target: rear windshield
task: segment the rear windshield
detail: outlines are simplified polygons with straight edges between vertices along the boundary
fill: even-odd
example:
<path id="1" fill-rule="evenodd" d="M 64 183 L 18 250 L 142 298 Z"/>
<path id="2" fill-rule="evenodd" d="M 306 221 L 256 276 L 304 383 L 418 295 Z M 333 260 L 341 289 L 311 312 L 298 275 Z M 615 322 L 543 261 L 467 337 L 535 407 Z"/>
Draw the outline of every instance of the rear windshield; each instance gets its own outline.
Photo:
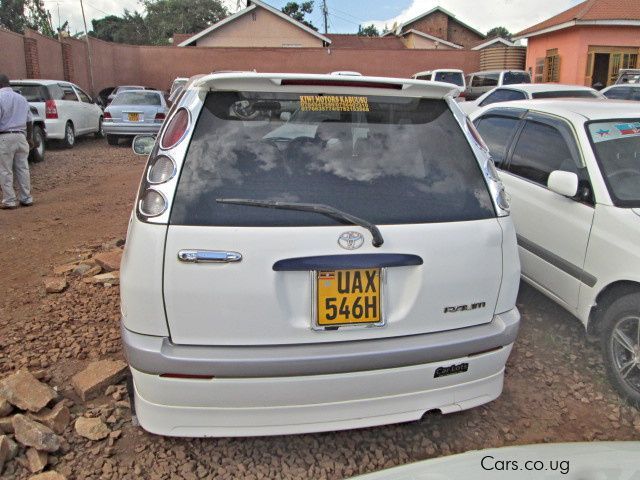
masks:
<path id="1" fill-rule="evenodd" d="M 434 80 L 437 81 L 444 82 L 454 84 L 458 86 L 463 86 L 464 84 L 463 74 L 459 72 L 436 72 Z"/>
<path id="2" fill-rule="evenodd" d="M 494 216 L 492 204 L 479 166 L 466 138 L 445 101 L 402 97 L 279 94 L 244 92 L 213 92 L 208 94 L 194 132 L 180 177 L 170 221 L 180 225 L 257 226 L 308 226 L 335 225 L 336 221 L 316 213 L 261 208 L 218 203 L 216 199 L 233 198 L 325 204 L 378 224 L 401 224 L 485 219 Z"/>
<path id="3" fill-rule="evenodd" d="M 504 72 L 503 77 L 502 84 L 505 85 L 514 84 L 531 83 L 530 75 L 526 72 Z"/>
<path id="4" fill-rule="evenodd" d="M 16 92 L 21 94 L 29 102 L 44 102 L 50 98 L 46 88 L 42 85 L 26 84 L 16 84 L 12 83 L 11 88 Z"/>
<path id="5" fill-rule="evenodd" d="M 559 90 L 557 91 L 552 91 L 538 92 L 532 93 L 532 98 L 537 99 L 562 98 L 601 98 L 597 93 L 592 91 L 586 90 Z"/>
<path id="6" fill-rule="evenodd" d="M 160 95 L 156 93 L 152 93 L 141 91 L 127 91 L 120 93 L 118 93 L 110 105 L 116 106 L 119 105 L 139 105 L 160 106 L 161 102 Z"/>

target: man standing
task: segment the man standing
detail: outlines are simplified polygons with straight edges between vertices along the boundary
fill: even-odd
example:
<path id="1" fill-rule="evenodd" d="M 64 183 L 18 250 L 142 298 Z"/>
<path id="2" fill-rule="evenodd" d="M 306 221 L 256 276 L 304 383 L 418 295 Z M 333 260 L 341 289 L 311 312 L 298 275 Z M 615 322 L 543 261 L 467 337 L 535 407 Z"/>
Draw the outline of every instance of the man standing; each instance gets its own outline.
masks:
<path id="1" fill-rule="evenodd" d="M 11 89 L 8 77 L 0 73 L 0 185 L 3 196 L 0 209 L 16 209 L 19 203 L 23 206 L 31 206 L 33 201 L 30 191 L 30 177 L 28 161 L 29 152 L 32 146 L 32 117 L 28 103 L 24 97 Z M 14 172 L 18 188 L 18 199 L 14 190 Z"/>

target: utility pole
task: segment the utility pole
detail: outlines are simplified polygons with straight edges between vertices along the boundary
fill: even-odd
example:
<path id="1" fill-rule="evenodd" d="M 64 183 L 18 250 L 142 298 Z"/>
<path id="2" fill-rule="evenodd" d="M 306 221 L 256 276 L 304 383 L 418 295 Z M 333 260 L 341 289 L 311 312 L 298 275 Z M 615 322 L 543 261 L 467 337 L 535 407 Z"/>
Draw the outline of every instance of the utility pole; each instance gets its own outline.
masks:
<path id="1" fill-rule="evenodd" d="M 93 73 L 92 62 L 92 56 L 91 47 L 89 39 L 87 27 L 85 14 L 82 0 L 80 0 L 80 3 L 83 20 L 84 25 L 85 39 L 87 44 L 87 48 L 89 68 L 89 74 L 91 89 L 91 94 L 95 96 L 95 90 Z"/>
<path id="2" fill-rule="evenodd" d="M 326 2 L 326 0 L 323 0 L 322 7 L 322 12 L 324 20 L 324 33 L 327 34 L 328 32 L 328 10 Z"/>

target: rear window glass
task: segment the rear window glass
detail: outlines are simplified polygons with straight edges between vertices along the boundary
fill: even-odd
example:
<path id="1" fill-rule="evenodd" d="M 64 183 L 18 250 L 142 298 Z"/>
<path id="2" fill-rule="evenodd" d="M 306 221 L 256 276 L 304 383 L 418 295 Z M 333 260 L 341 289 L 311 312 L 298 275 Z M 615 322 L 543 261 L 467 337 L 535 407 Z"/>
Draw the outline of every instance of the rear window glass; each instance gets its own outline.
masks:
<path id="1" fill-rule="evenodd" d="M 503 77 L 502 84 L 505 85 L 514 84 L 531 83 L 530 75 L 526 72 L 504 72 Z"/>
<path id="2" fill-rule="evenodd" d="M 557 91 L 552 91 L 540 92 L 532 93 L 532 98 L 537 99 L 562 98 L 601 98 L 594 92 L 586 90 L 561 90 Z"/>
<path id="3" fill-rule="evenodd" d="M 16 92 L 21 94 L 29 102 L 44 102 L 49 98 L 48 93 L 45 87 L 41 85 L 27 84 L 15 84 L 11 83 L 11 88 Z"/>
<path id="4" fill-rule="evenodd" d="M 309 226 L 336 225 L 336 221 L 316 213 L 272 209 L 217 203 L 217 199 L 232 198 L 325 204 L 378 224 L 420 223 L 484 219 L 494 216 L 492 203 L 480 168 L 467 140 L 445 101 L 402 97 L 279 94 L 244 92 L 213 92 L 208 94 L 195 128 L 178 184 L 170 222 L 180 225 L 255 226 Z"/>
<path id="5" fill-rule="evenodd" d="M 120 93 L 118 93 L 110 105 L 116 106 L 119 105 L 139 105 L 160 106 L 161 102 L 160 95 L 156 93 L 150 93 L 142 91 L 127 91 Z"/>
<path id="6" fill-rule="evenodd" d="M 455 84 L 455 85 L 459 86 L 464 86 L 463 74 L 459 72 L 436 72 L 434 80 L 437 81 Z"/>

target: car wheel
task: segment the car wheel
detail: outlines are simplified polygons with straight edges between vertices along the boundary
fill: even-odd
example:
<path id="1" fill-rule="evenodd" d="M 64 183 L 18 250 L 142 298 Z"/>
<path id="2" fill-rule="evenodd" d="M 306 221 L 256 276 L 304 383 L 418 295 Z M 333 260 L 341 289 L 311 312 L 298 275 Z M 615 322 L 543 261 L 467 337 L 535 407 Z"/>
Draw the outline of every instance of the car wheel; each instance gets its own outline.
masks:
<path id="1" fill-rule="evenodd" d="M 104 138 L 105 136 L 103 126 L 103 118 L 102 115 L 99 119 L 98 128 L 97 132 L 95 133 L 95 137 L 98 138 Z"/>
<path id="2" fill-rule="evenodd" d="M 120 138 L 118 136 L 112 135 L 106 135 L 107 141 L 109 145 L 114 146 L 118 146 Z"/>
<path id="3" fill-rule="evenodd" d="M 618 392 L 627 400 L 636 407 L 640 407 L 640 294 L 628 294 L 614 301 L 604 314 L 603 321 L 604 321 L 601 340 L 605 366 L 609 379 Z"/>
<path id="4" fill-rule="evenodd" d="M 62 143 L 65 148 L 73 148 L 75 141 L 75 132 L 72 122 L 68 121 L 65 126 L 65 135 Z"/>
<path id="5" fill-rule="evenodd" d="M 29 154 L 29 161 L 36 163 L 43 162 L 45 155 L 45 136 L 43 131 L 40 126 L 35 125 L 33 128 L 32 136 L 34 143 L 38 146 L 32 149 Z"/>

